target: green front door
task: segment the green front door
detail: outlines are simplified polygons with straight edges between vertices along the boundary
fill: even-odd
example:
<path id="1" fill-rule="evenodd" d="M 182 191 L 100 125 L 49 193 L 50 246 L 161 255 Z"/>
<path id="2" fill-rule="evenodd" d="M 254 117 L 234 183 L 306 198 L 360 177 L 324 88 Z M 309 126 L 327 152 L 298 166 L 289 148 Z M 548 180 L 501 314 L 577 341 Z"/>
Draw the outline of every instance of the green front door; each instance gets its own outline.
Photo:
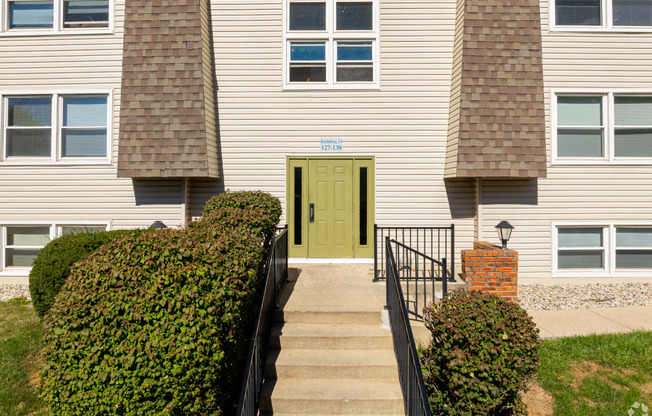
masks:
<path id="1" fill-rule="evenodd" d="M 290 237 L 289 251 L 291 257 L 302 257 L 319 258 L 373 257 L 374 191 L 374 160 L 369 157 L 348 158 L 300 157 L 289 157 L 287 166 L 288 188 L 286 205 Z"/>
<path id="2" fill-rule="evenodd" d="M 353 244 L 353 159 L 317 159 L 308 161 L 309 179 L 308 201 L 309 205 L 308 240 L 308 251 L 311 257 L 353 257 L 354 253 Z"/>

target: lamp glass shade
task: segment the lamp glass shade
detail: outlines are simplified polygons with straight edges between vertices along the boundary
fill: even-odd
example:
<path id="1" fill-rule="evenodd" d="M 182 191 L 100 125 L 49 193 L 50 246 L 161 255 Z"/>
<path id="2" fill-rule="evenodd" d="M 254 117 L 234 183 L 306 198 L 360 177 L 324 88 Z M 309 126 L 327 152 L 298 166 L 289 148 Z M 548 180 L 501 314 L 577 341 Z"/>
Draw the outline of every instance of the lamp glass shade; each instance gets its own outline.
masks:
<path id="1" fill-rule="evenodd" d="M 511 233 L 514 228 L 509 222 L 505 221 L 501 221 L 495 228 L 497 229 L 499 239 L 502 241 L 508 241 L 511 237 Z"/>

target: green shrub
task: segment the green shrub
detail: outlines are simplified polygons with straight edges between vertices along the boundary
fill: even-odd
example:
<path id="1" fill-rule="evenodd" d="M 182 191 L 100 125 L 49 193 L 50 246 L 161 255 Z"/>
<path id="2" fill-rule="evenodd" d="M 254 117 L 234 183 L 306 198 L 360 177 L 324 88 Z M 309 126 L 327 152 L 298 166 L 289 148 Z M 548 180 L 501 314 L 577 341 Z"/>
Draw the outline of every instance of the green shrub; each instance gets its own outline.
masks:
<path id="1" fill-rule="evenodd" d="M 48 313 L 56 295 L 67 279 L 74 264 L 90 255 L 101 246 L 115 239 L 137 232 L 141 232 L 144 230 L 116 230 L 112 231 L 85 232 L 64 235 L 48 243 L 40 252 L 34 261 L 29 278 L 29 288 L 35 311 L 40 318 Z"/>
<path id="2" fill-rule="evenodd" d="M 219 415 L 232 413 L 238 399 L 243 362 L 248 346 L 247 338 L 256 307 L 256 292 L 263 273 L 264 255 L 260 237 L 254 235 L 245 227 L 222 227 L 215 224 L 209 227 L 180 230 L 160 230 L 110 242 L 76 265 L 44 322 L 45 330 L 43 355 L 45 367 L 41 375 L 41 394 L 55 415 Z"/>
<path id="3" fill-rule="evenodd" d="M 436 305 L 426 313 L 426 325 L 433 335 L 432 343 L 421 356 L 424 378 L 433 415 L 516 415 L 526 412 L 518 393 L 525 391 L 527 382 L 534 376 L 538 367 L 538 348 L 540 341 L 535 325 L 527 313 L 514 303 L 508 302 L 494 295 L 486 295 L 479 291 L 449 293 L 441 303 Z"/>
<path id="4" fill-rule="evenodd" d="M 244 191 L 232 192 L 228 191 L 211 198 L 205 205 L 201 220 L 193 222 L 190 227 L 195 228 L 207 227 L 214 223 L 221 227 L 247 227 L 255 234 L 262 235 L 267 244 L 275 234 L 282 211 L 280 201 L 275 197 L 263 191 Z"/>

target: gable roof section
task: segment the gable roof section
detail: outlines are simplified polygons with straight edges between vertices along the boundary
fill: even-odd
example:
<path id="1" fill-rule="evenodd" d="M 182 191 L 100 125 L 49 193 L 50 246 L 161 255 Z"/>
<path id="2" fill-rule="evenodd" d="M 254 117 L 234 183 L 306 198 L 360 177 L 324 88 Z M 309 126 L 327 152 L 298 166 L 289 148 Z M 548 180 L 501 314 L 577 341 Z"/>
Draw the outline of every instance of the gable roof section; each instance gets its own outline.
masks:
<path id="1" fill-rule="evenodd" d="M 146 178 L 169 177 L 217 177 L 217 155 L 216 122 L 208 0 L 126 0 L 125 11 L 125 28 L 123 53 L 118 166 L 118 177 Z"/>
<path id="2" fill-rule="evenodd" d="M 453 178 L 503 177 L 507 178 L 546 177 L 546 150 L 540 15 L 538 0 L 458 0 L 452 83 L 451 92 L 446 168 L 445 177 Z"/>

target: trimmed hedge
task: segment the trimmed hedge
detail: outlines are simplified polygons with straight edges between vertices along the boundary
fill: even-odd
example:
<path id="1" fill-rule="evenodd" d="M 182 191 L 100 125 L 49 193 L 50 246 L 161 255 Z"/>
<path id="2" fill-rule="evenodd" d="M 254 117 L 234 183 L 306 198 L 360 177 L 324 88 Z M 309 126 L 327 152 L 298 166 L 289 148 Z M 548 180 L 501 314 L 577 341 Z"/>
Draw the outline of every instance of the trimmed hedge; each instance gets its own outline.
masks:
<path id="1" fill-rule="evenodd" d="M 433 415 L 526 415 L 526 409 L 518 395 L 525 390 L 527 382 L 535 375 L 539 362 L 538 358 L 539 332 L 532 320 L 517 304 L 506 301 L 494 295 L 484 294 L 478 291 L 448 293 L 442 302 L 426 312 L 426 325 L 433 335 L 432 344 L 422 353 L 421 360 L 424 378 Z"/>
<path id="2" fill-rule="evenodd" d="M 225 218 L 229 221 L 202 220 L 183 230 L 163 229 L 110 242 L 76 265 L 44 321 L 45 330 L 43 355 L 45 367 L 41 375 L 41 394 L 53 414 L 60 415 L 227 415 L 235 413 L 252 322 L 254 321 L 266 261 L 263 228 L 249 227 L 255 215 L 266 216 L 257 220 L 260 224 L 277 223 L 281 212 L 273 209 L 263 214 L 261 210 L 227 206 L 214 209 L 209 217 L 213 219 Z M 242 213 L 240 224 L 233 217 L 237 211 Z"/>
<path id="3" fill-rule="evenodd" d="M 84 232 L 64 235 L 48 243 L 40 252 L 34 261 L 29 277 L 29 287 L 31 296 L 36 314 L 42 318 L 47 314 L 57 294 L 69 276 L 73 265 L 91 254 L 101 246 L 111 241 L 131 234 L 146 231 L 144 230 L 114 230 L 112 231 Z"/>
<path id="4" fill-rule="evenodd" d="M 261 191 L 244 191 L 234 192 L 228 191 L 211 198 L 206 204 L 201 219 L 192 223 L 190 227 L 197 228 L 204 227 L 210 224 L 217 224 L 223 227 L 230 226 L 234 227 L 241 226 L 248 227 L 253 233 L 263 235 L 267 244 L 274 235 L 282 212 L 282 208 L 279 200 L 268 193 Z"/>

